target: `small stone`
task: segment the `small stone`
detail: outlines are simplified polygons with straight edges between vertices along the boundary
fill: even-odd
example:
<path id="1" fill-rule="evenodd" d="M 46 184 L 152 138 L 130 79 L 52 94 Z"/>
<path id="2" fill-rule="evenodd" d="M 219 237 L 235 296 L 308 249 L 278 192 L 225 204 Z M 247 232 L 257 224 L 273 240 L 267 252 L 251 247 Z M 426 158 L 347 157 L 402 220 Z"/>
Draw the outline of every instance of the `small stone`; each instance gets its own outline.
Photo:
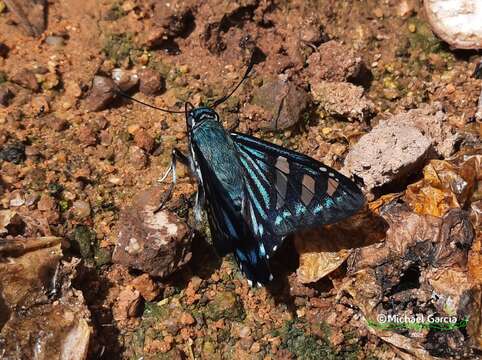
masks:
<path id="1" fill-rule="evenodd" d="M 136 132 L 134 136 L 134 143 L 139 147 L 143 149 L 149 153 L 154 149 L 155 142 L 154 138 L 147 133 L 147 131 L 141 129 L 137 131 Z"/>
<path id="2" fill-rule="evenodd" d="M 127 127 L 127 131 L 129 134 L 134 136 L 136 132 L 140 130 L 141 128 L 139 124 L 132 124 Z"/>
<path id="3" fill-rule="evenodd" d="M 135 289 L 139 291 L 142 297 L 147 301 L 152 301 L 158 297 L 160 290 L 156 283 L 154 282 L 148 274 L 143 274 L 133 279 L 130 283 Z"/>
<path id="4" fill-rule="evenodd" d="M 11 198 L 10 199 L 9 203 L 11 207 L 19 207 L 25 204 L 25 200 L 23 194 L 19 191 L 17 191 L 13 193 Z"/>
<path id="5" fill-rule="evenodd" d="M 266 112 L 267 120 L 267 124 L 262 124 L 258 127 L 272 130 L 284 130 L 298 123 L 309 106 L 311 99 L 310 95 L 302 89 L 291 83 L 281 80 L 276 80 L 265 84 L 254 92 L 253 97 L 252 104 L 259 106 Z"/>
<path id="6" fill-rule="evenodd" d="M 8 46 L 3 43 L 0 42 L 0 57 L 5 58 L 6 58 L 10 50 Z"/>
<path id="7" fill-rule="evenodd" d="M 79 139 L 82 144 L 86 146 L 92 146 L 96 144 L 97 143 L 97 139 L 95 134 L 91 128 L 87 126 L 82 126 L 79 130 Z"/>
<path id="8" fill-rule="evenodd" d="M 165 194 L 158 185 L 138 195 L 134 200 L 132 205 L 127 207 L 121 212 L 119 220 L 119 233 L 116 246 L 113 255 L 113 261 L 135 269 L 141 270 L 153 276 L 164 277 L 174 272 L 188 262 L 192 256 L 190 251 L 191 241 L 190 231 L 188 227 L 176 214 L 164 209 L 157 210 Z"/>
<path id="9" fill-rule="evenodd" d="M 181 314 L 180 321 L 183 325 L 191 325 L 195 323 L 195 319 L 193 318 L 191 314 L 185 312 Z"/>
<path id="10" fill-rule="evenodd" d="M 45 43 L 51 46 L 63 46 L 65 43 L 65 39 L 63 38 L 64 37 L 51 35 L 52 36 L 47 36 L 45 39 Z"/>
<path id="11" fill-rule="evenodd" d="M 390 100 L 394 100 L 400 97 L 400 91 L 395 88 L 386 88 L 384 89 L 383 90 L 383 95 L 385 99 Z"/>
<path id="12" fill-rule="evenodd" d="M 113 316 L 116 321 L 124 321 L 130 318 L 136 317 L 140 315 L 140 313 L 142 302 L 139 290 L 134 290 L 133 286 L 128 285 L 121 290 L 119 294 L 116 302 L 113 309 Z"/>
<path id="13" fill-rule="evenodd" d="M 261 344 L 260 346 L 259 342 L 254 342 L 251 347 L 250 350 L 253 353 L 258 353 L 261 349 Z"/>
<path id="14" fill-rule="evenodd" d="M 140 84 L 139 89 L 143 94 L 148 95 L 154 95 L 160 92 L 163 88 L 163 79 L 159 73 L 151 69 L 146 68 L 142 69 L 138 73 Z"/>
<path id="15" fill-rule="evenodd" d="M 50 129 L 54 130 L 59 132 L 65 130 L 69 127 L 69 124 L 67 120 L 63 119 L 60 118 L 54 115 L 48 115 L 47 117 L 43 118 L 43 120 L 47 125 Z"/>
<path id="16" fill-rule="evenodd" d="M 90 204 L 86 201 L 82 200 L 76 200 L 72 205 L 72 206 L 71 210 L 74 216 L 79 219 L 84 219 L 90 216 L 91 210 Z"/>
<path id="17" fill-rule="evenodd" d="M 245 338 L 251 335 L 251 329 L 249 327 L 245 326 L 239 330 L 239 337 L 241 338 Z"/>
<path id="18" fill-rule="evenodd" d="M 50 90 L 55 88 L 59 85 L 60 81 L 58 75 L 55 73 L 48 73 L 42 77 L 41 82 L 42 88 L 46 90 Z"/>
<path id="19" fill-rule="evenodd" d="M 216 293 L 214 298 L 207 306 L 207 310 L 205 315 L 210 319 L 216 321 L 220 319 L 229 320 L 238 320 L 244 314 L 244 310 L 235 293 L 230 291 L 223 291 Z"/>
<path id="20" fill-rule="evenodd" d="M 134 88 L 139 82 L 139 76 L 134 72 L 119 68 L 112 69 L 112 78 L 118 86 L 120 90 L 126 92 Z"/>
<path id="21" fill-rule="evenodd" d="M 43 193 L 37 205 L 38 210 L 43 211 L 49 211 L 54 209 L 56 205 L 55 199 L 49 195 Z"/>
<path id="22" fill-rule="evenodd" d="M 144 169 L 147 166 L 148 160 L 147 156 L 143 149 L 137 146 L 131 146 L 129 149 L 129 161 L 134 168 L 138 170 Z"/>
<path id="23" fill-rule="evenodd" d="M 29 89 L 33 91 L 38 91 L 39 89 L 39 85 L 37 81 L 37 79 L 34 73 L 30 70 L 26 69 L 23 69 L 19 71 L 15 73 L 14 73 L 10 79 L 13 82 L 25 88 Z"/>
<path id="24" fill-rule="evenodd" d="M 93 81 L 93 85 L 89 94 L 85 101 L 85 105 L 88 111 L 99 111 L 103 110 L 115 99 L 117 95 L 116 90 L 117 85 L 115 83 L 112 79 L 106 77 L 95 75 Z"/>
<path id="25" fill-rule="evenodd" d="M 0 160 L 6 161 L 11 163 L 18 164 L 22 163 L 26 159 L 25 150 L 25 145 L 20 142 L 11 143 L 6 145 L 0 149 Z"/>
<path id="26" fill-rule="evenodd" d="M 8 106 L 10 103 L 11 99 L 13 99 L 14 95 L 11 91 L 7 86 L 0 86 L 0 106 Z"/>

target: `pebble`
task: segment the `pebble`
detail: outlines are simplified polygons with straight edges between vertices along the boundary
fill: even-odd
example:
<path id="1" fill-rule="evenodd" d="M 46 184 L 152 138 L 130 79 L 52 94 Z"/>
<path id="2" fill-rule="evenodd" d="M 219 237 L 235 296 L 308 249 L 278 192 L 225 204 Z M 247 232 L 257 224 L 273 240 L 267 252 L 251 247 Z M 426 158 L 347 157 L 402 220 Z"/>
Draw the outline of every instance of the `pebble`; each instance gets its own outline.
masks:
<path id="1" fill-rule="evenodd" d="M 19 207 L 25 204 L 25 200 L 21 192 L 17 191 L 12 195 L 12 196 L 9 202 L 10 206 L 13 207 Z"/>
<path id="2" fill-rule="evenodd" d="M 117 95 L 115 90 L 116 86 L 115 82 L 110 78 L 102 76 L 96 75 L 93 80 L 93 84 L 90 92 L 88 96 L 85 100 L 85 107 L 90 111 L 100 111 L 106 109 L 109 104 L 115 99 Z"/>
<path id="3" fill-rule="evenodd" d="M 112 78 L 122 91 L 126 92 L 134 88 L 139 82 L 139 76 L 134 72 L 119 68 L 112 69 Z"/>
<path id="4" fill-rule="evenodd" d="M 140 292 L 141 296 L 147 301 L 152 301 L 158 297 L 160 290 L 156 283 L 154 282 L 148 274 L 142 274 L 131 281 L 131 285 Z"/>
<path id="5" fill-rule="evenodd" d="M 45 39 L 45 43 L 51 46 L 63 46 L 65 43 L 65 39 L 63 38 L 64 37 L 51 35 L 52 36 L 47 36 Z"/>
<path id="6" fill-rule="evenodd" d="M 145 68 L 146 69 L 141 69 L 138 73 L 140 84 L 139 88 L 140 92 L 146 95 L 154 95 L 162 91 L 163 85 L 163 79 L 159 73 L 151 69 Z"/>
<path id="7" fill-rule="evenodd" d="M 347 82 L 335 82 L 321 81 L 312 87 L 313 98 L 319 102 L 319 107 L 321 108 L 330 115 L 344 118 L 349 121 L 361 121 L 370 117 L 375 112 L 375 105 L 368 99 L 364 95 L 364 90 L 361 86 L 357 86 Z"/>
<path id="8" fill-rule="evenodd" d="M 147 166 L 148 160 L 148 158 L 144 150 L 137 146 L 131 146 L 129 149 L 129 161 L 133 167 L 137 170 L 139 170 L 143 169 Z"/>
<path id="9" fill-rule="evenodd" d="M 6 145 L 0 149 L 0 160 L 10 162 L 15 164 L 19 164 L 25 161 L 26 156 L 25 155 L 25 145 L 20 142 L 15 142 Z"/>
<path id="10" fill-rule="evenodd" d="M 37 79 L 33 71 L 26 69 L 22 69 L 13 74 L 10 79 L 13 82 L 25 88 L 29 89 L 33 91 L 38 91 L 39 89 L 39 85 L 37 81 Z"/>
<path id="11" fill-rule="evenodd" d="M 13 99 L 14 95 L 11 91 L 7 86 L 1 86 L 0 89 L 0 106 L 7 106 L 9 105 L 11 100 Z"/>
<path id="12" fill-rule="evenodd" d="M 134 137 L 134 143 L 139 147 L 143 149 L 147 152 L 150 153 L 154 148 L 155 142 L 154 138 L 150 135 L 148 133 L 146 130 L 141 129 L 137 131 L 136 130 Z"/>
<path id="13" fill-rule="evenodd" d="M 186 312 L 183 312 L 180 318 L 180 322 L 184 325 L 191 325 L 195 323 L 195 320 L 192 315 Z"/>
<path id="14" fill-rule="evenodd" d="M 90 204 L 86 201 L 82 200 L 78 200 L 73 202 L 71 210 L 74 216 L 79 219 L 84 219 L 90 216 L 91 210 Z"/>
<path id="15" fill-rule="evenodd" d="M 137 317 L 139 315 L 142 303 L 140 293 L 139 291 L 134 289 L 132 285 L 128 285 L 121 290 L 118 296 L 117 301 L 114 306 L 113 310 L 114 320 L 119 321 L 126 320 L 133 317 Z"/>
<path id="16" fill-rule="evenodd" d="M 119 234 L 113 256 L 113 261 L 128 267 L 140 270 L 153 276 L 160 277 L 168 276 L 184 265 L 190 260 L 192 255 L 190 251 L 191 243 L 190 229 L 176 214 L 164 209 L 157 211 L 159 204 L 165 194 L 161 186 L 156 186 L 136 196 L 132 204 L 122 211 L 118 222 Z"/>
<path id="17" fill-rule="evenodd" d="M 6 58 L 10 50 L 8 46 L 3 43 L 0 42 L 0 57 L 5 58 Z"/>
<path id="18" fill-rule="evenodd" d="M 359 77 L 364 64 L 360 56 L 358 56 L 354 50 L 347 46 L 337 41 L 332 40 L 322 44 L 318 47 L 318 51 L 314 52 L 307 60 L 308 65 L 307 70 L 309 77 L 309 81 L 312 85 L 324 80 L 329 81 L 351 81 Z"/>
<path id="19" fill-rule="evenodd" d="M 84 145 L 87 146 L 92 146 L 96 144 L 97 143 L 97 139 L 95 134 L 91 128 L 87 126 L 82 126 L 79 130 L 79 134 L 78 134 L 80 142 Z"/>
<path id="20" fill-rule="evenodd" d="M 291 127 L 300 121 L 304 113 L 311 102 L 311 97 L 307 92 L 290 82 L 281 80 L 276 80 L 265 84 L 254 92 L 253 97 L 252 104 L 256 105 L 262 108 L 266 113 L 268 120 L 267 124 L 260 124 L 259 127 L 271 130 L 284 130 Z"/>

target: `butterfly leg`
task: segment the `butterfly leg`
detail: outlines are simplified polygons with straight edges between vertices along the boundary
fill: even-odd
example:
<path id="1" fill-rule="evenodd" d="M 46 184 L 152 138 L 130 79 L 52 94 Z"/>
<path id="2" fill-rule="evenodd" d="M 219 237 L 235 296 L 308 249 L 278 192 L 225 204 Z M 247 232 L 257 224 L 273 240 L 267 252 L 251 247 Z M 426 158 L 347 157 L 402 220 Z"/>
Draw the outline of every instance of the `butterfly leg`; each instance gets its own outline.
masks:
<path id="1" fill-rule="evenodd" d="M 160 210 L 171 197 L 174 187 L 177 181 L 176 171 L 177 161 L 189 168 L 191 163 L 188 157 L 179 150 L 174 148 L 172 152 L 171 159 L 171 163 L 168 169 L 164 175 L 157 181 L 162 182 L 168 177 L 171 172 L 172 174 L 172 180 L 169 188 L 164 197 L 161 201 L 158 207 L 155 211 L 156 212 Z"/>

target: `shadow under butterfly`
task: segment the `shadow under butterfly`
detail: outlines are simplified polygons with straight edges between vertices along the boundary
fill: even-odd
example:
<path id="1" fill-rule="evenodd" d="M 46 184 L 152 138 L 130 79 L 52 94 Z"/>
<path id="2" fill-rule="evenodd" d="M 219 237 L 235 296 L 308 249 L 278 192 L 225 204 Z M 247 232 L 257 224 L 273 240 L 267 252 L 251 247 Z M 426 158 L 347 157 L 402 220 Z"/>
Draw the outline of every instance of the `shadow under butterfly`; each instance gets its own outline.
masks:
<path id="1" fill-rule="evenodd" d="M 177 149 L 173 149 L 171 166 L 160 181 L 164 181 L 171 172 L 172 181 L 166 201 L 176 182 L 176 166 L 178 161 L 188 167 L 192 176 L 196 178 L 198 185 L 194 212 L 197 220 L 201 220 L 201 211 L 206 208 L 216 251 L 222 256 L 232 252 L 241 270 L 246 276 L 250 285 L 265 285 L 274 279 L 268 262 L 287 236 L 299 230 L 335 223 L 353 215 L 361 209 L 365 202 L 364 196 L 355 183 L 335 170 L 308 156 L 245 134 L 227 131 L 222 125 L 219 116 L 214 109 L 231 96 L 248 76 L 254 64 L 253 56 L 243 77 L 230 93 L 214 102 L 211 107 L 195 107 L 187 102 L 184 111 L 163 109 L 140 101 L 120 92 L 125 97 L 149 107 L 166 112 L 185 114 L 190 154 L 185 155 Z"/>

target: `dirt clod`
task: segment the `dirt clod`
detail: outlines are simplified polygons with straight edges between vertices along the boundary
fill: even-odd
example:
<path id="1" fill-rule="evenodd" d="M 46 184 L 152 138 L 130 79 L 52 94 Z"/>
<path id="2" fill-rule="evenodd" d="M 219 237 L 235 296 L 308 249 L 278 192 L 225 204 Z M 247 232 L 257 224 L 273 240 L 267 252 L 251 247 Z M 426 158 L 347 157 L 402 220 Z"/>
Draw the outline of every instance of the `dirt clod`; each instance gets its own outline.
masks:
<path id="1" fill-rule="evenodd" d="M 313 98 L 319 102 L 319 107 L 326 113 L 332 116 L 345 119 L 349 121 L 361 121 L 370 117 L 375 112 L 375 105 L 368 99 L 364 95 L 364 89 L 360 86 L 356 86 L 352 84 L 344 82 L 331 82 L 321 81 L 312 87 Z"/>
<path id="2" fill-rule="evenodd" d="M 322 81 L 335 81 L 340 82 L 347 81 L 351 81 L 357 78 L 363 65 L 361 57 L 356 55 L 355 51 L 340 43 L 334 40 L 321 44 L 318 48 L 307 60 L 308 66 L 309 80 L 311 84 L 316 84 Z"/>

